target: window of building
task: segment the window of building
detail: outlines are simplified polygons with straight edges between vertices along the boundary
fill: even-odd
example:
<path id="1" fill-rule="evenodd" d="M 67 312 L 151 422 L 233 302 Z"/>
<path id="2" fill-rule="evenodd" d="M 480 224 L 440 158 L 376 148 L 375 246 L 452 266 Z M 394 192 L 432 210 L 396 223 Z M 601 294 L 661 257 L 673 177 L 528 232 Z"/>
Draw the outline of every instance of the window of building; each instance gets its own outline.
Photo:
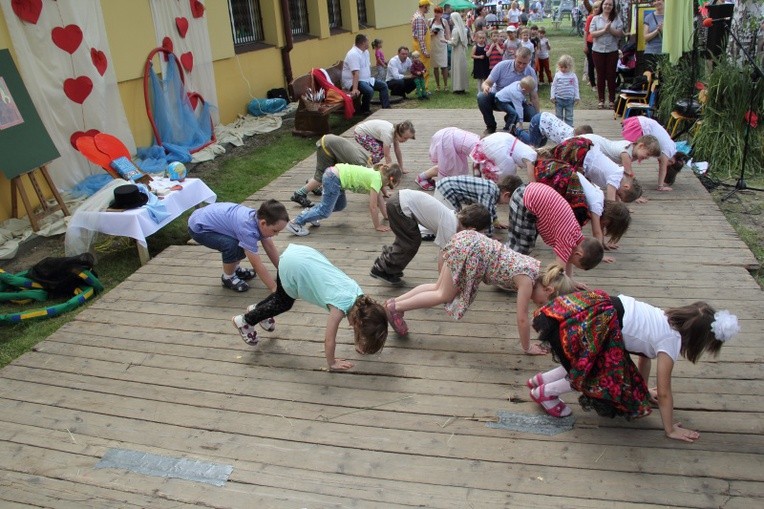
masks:
<path id="1" fill-rule="evenodd" d="M 364 26 L 368 25 L 367 17 L 366 2 L 365 0 L 357 0 L 357 4 L 358 16 L 359 25 Z"/>
<path id="2" fill-rule="evenodd" d="M 309 34 L 308 12 L 306 0 L 289 0 L 290 13 L 292 29 L 292 34 L 295 35 Z"/>
<path id="3" fill-rule="evenodd" d="M 328 5 L 329 25 L 330 29 L 341 28 L 342 26 L 342 20 L 341 11 L 340 0 L 327 0 Z"/>
<path id="4" fill-rule="evenodd" d="M 228 0 L 230 17 L 234 41 L 234 46 L 239 46 L 253 43 L 264 42 L 264 35 L 259 0 Z"/>

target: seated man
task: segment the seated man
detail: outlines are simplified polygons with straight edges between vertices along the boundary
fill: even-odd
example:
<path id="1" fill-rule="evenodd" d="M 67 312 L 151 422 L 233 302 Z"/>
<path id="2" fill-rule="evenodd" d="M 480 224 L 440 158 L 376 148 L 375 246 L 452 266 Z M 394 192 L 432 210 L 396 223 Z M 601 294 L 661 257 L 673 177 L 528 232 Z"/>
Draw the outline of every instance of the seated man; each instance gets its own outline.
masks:
<path id="1" fill-rule="evenodd" d="M 388 63 L 386 78 L 386 83 L 392 95 L 405 97 L 407 93 L 413 92 L 416 88 L 415 79 L 410 75 L 410 69 L 413 61 L 409 58 L 409 49 L 402 45 L 398 50 L 397 55 L 391 59 Z"/>
<path id="2" fill-rule="evenodd" d="M 368 38 L 363 34 L 357 34 L 355 38 L 355 44 L 347 53 L 344 59 L 342 73 L 342 88 L 349 91 L 351 97 L 362 96 L 361 109 L 360 113 L 366 115 L 370 113 L 370 102 L 375 90 L 379 92 L 382 108 L 389 108 L 390 106 L 387 86 L 384 82 L 376 80 L 371 76 L 370 59 L 368 49 L 369 45 Z"/>
<path id="3" fill-rule="evenodd" d="M 509 85 L 522 79 L 527 76 L 531 76 L 534 80 L 538 81 L 536 72 L 529 64 L 531 60 L 531 51 L 527 48 L 521 48 L 516 51 L 514 60 L 505 60 L 497 64 L 491 71 L 490 75 L 483 83 L 482 89 L 477 97 L 478 107 L 483 116 L 486 127 L 485 135 L 495 133 L 497 125 L 493 113 L 494 109 L 508 114 L 505 118 L 505 123 L 514 111 L 513 105 L 509 102 L 499 101 L 496 97 L 497 92 Z M 523 112 L 515 112 L 524 121 L 530 121 L 539 109 L 538 90 L 537 85 L 531 93 L 528 101 L 523 102 Z"/>

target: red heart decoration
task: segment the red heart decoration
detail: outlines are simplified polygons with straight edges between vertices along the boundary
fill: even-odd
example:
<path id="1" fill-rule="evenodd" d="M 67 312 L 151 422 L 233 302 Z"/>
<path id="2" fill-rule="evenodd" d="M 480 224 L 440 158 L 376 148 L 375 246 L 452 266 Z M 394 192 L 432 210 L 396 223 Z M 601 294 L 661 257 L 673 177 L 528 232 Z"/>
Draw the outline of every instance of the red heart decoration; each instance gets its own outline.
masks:
<path id="1" fill-rule="evenodd" d="M 91 48 L 91 59 L 93 64 L 101 76 L 103 76 L 108 66 L 108 62 L 104 53 L 94 48 Z"/>
<path id="2" fill-rule="evenodd" d="M 186 17 L 179 17 L 175 18 L 176 26 L 179 34 L 181 38 L 185 38 L 187 32 L 189 27 L 189 23 Z"/>
<path id="3" fill-rule="evenodd" d="M 192 52 L 188 52 L 180 55 L 180 60 L 183 67 L 187 72 L 191 72 L 193 68 L 193 56 Z"/>
<path id="4" fill-rule="evenodd" d="M 198 93 L 194 92 L 191 92 L 187 93 L 188 98 L 193 109 L 195 110 L 197 106 L 199 101 L 199 97 Z"/>
<path id="5" fill-rule="evenodd" d="M 77 131 L 72 134 L 70 138 L 70 142 L 75 149 L 78 150 L 76 144 L 77 139 L 81 137 L 94 137 L 95 135 L 100 133 L 100 131 L 96 129 L 92 129 L 84 132 L 82 131 Z"/>
<path id="6" fill-rule="evenodd" d="M 71 54 L 75 52 L 81 43 L 83 38 L 83 34 L 80 28 L 76 25 L 72 24 L 65 27 L 57 27 L 52 30 L 51 34 L 54 44 L 63 50 Z"/>
<path id="7" fill-rule="evenodd" d="M 75 79 L 71 78 L 65 80 L 63 88 L 67 97 L 74 102 L 81 104 L 85 101 L 90 94 L 93 88 L 93 84 L 90 78 L 86 76 L 81 76 Z"/>
<path id="8" fill-rule="evenodd" d="M 39 18 L 42 8 L 42 0 L 12 0 L 11 4 L 13 12 L 22 20 L 32 24 L 36 24 Z"/>
<path id="9" fill-rule="evenodd" d="M 190 6 L 192 14 L 194 18 L 200 18 L 204 15 L 205 7 L 203 3 L 199 0 L 190 0 Z"/>
<path id="10" fill-rule="evenodd" d="M 172 40 L 168 37 L 164 37 L 161 47 L 167 51 L 168 52 L 172 53 L 174 50 L 174 46 Z M 163 54 L 165 62 L 169 60 L 168 55 L 167 53 Z"/>

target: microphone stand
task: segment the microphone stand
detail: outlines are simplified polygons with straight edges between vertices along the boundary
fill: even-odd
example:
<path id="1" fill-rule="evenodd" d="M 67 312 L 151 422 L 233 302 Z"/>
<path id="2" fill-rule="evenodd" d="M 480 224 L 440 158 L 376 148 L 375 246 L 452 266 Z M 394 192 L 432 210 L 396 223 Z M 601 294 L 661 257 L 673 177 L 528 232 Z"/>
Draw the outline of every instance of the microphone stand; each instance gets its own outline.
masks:
<path id="1" fill-rule="evenodd" d="M 751 126 L 751 119 L 746 120 L 746 128 L 744 136 L 744 145 L 739 178 L 734 185 L 728 184 L 721 184 L 727 187 L 733 187 L 731 191 L 721 198 L 722 203 L 728 199 L 737 192 L 746 190 L 757 191 L 764 191 L 764 189 L 755 188 L 747 186 L 745 179 L 745 172 L 747 157 L 749 149 L 749 141 Z M 729 34 L 734 40 L 744 55 L 748 63 L 752 69 L 752 81 L 749 93 L 749 105 L 748 112 L 753 113 L 754 97 L 754 92 L 759 79 L 764 75 L 754 59 L 740 41 L 734 31 L 730 29 Z M 755 48 L 757 32 L 753 33 L 753 44 Z M 725 19 L 725 23 L 730 22 Z"/>

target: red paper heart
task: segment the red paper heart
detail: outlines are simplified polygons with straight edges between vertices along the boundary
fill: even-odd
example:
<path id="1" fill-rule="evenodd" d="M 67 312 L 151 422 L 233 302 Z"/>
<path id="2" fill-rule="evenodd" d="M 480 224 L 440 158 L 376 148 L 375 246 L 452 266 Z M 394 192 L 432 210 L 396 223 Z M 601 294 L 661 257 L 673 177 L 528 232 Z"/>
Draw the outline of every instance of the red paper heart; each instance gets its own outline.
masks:
<path id="1" fill-rule="evenodd" d="M 172 40 L 168 37 L 164 37 L 161 47 L 167 51 L 168 52 L 172 53 L 174 50 L 174 46 Z M 168 55 L 167 53 L 163 54 L 165 62 L 169 60 Z"/>
<path id="2" fill-rule="evenodd" d="M 94 137 L 95 135 L 100 133 L 100 131 L 96 129 L 92 129 L 84 132 L 82 131 L 77 131 L 72 134 L 70 138 L 70 142 L 77 151 L 76 140 L 83 136 L 88 137 Z"/>
<path id="3" fill-rule="evenodd" d="M 93 84 L 90 78 L 86 76 L 81 76 L 77 78 L 70 78 L 65 80 L 63 88 L 67 97 L 74 102 L 81 104 L 85 101 L 90 94 L 93 88 Z"/>
<path id="4" fill-rule="evenodd" d="M 186 17 L 179 17 L 175 19 L 176 26 L 179 34 L 182 38 L 185 38 L 187 32 L 189 27 L 189 23 Z"/>
<path id="5" fill-rule="evenodd" d="M 190 92 L 187 95 L 193 110 L 194 109 L 195 110 L 198 104 L 200 98 L 198 93 L 194 92 Z"/>
<path id="6" fill-rule="evenodd" d="M 194 18 L 200 18 L 204 15 L 205 7 L 203 3 L 199 0 L 190 0 L 190 6 L 192 14 Z"/>
<path id="7" fill-rule="evenodd" d="M 75 52 L 81 43 L 83 38 L 83 34 L 79 26 L 73 24 L 65 27 L 57 27 L 52 30 L 51 34 L 54 44 L 63 50 L 71 54 Z"/>
<path id="8" fill-rule="evenodd" d="M 108 62 L 104 52 L 98 50 L 94 48 L 91 48 L 91 59 L 93 64 L 101 76 L 104 75 L 108 65 Z"/>
<path id="9" fill-rule="evenodd" d="M 187 72 L 191 72 L 193 68 L 193 56 L 192 52 L 188 52 L 180 55 L 180 60 L 183 67 Z"/>
<path id="10" fill-rule="evenodd" d="M 42 8 L 42 0 L 12 0 L 11 4 L 13 12 L 22 20 L 32 24 L 36 24 L 39 18 Z"/>

